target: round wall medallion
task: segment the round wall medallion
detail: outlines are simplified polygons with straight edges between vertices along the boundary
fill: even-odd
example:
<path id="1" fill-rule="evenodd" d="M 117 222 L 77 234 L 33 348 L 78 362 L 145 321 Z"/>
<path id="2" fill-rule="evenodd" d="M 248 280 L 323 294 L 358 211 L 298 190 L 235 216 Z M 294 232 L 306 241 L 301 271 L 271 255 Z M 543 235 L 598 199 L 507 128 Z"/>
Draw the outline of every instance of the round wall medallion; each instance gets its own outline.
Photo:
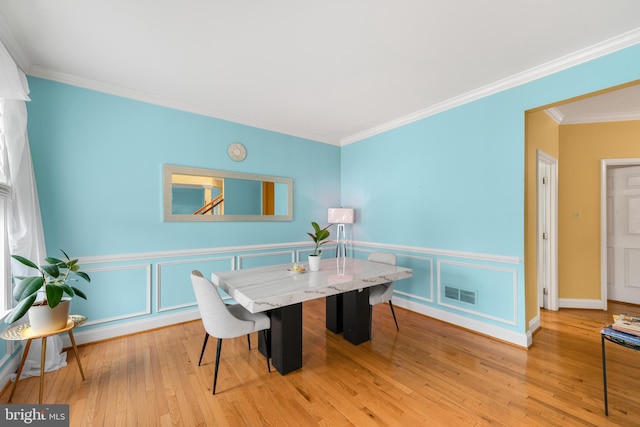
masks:
<path id="1" fill-rule="evenodd" d="M 240 143 L 235 143 L 229 144 L 228 150 L 228 154 L 231 159 L 235 161 L 243 161 L 246 157 L 246 150 L 244 146 Z"/>

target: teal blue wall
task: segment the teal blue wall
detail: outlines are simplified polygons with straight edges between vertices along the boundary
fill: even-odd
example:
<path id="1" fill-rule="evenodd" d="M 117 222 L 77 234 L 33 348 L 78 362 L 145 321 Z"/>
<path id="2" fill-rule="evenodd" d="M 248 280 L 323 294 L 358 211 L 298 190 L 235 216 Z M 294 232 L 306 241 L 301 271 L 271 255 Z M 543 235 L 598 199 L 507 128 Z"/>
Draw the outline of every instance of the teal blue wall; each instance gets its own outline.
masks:
<path id="1" fill-rule="evenodd" d="M 263 130 L 36 78 L 29 78 L 31 102 L 27 103 L 29 119 L 28 129 L 48 251 L 62 248 L 78 256 L 91 256 L 285 242 L 306 240 L 311 220 L 325 221 L 327 206 L 339 204 L 340 178 L 339 147 Z M 164 163 L 294 178 L 294 222 L 163 223 L 162 210 L 162 167 Z M 244 162 L 235 162 L 227 156 L 227 145 L 236 141 L 244 144 L 248 154 Z M 308 167 L 312 158 L 314 167 Z"/>
<path id="2" fill-rule="evenodd" d="M 397 251 L 404 249 L 424 253 L 435 269 L 432 280 L 397 283 L 398 297 L 421 304 L 429 315 L 439 310 L 521 332 L 528 330 L 524 320 L 524 160 L 525 111 L 530 109 L 627 82 L 640 79 L 640 45 L 630 48 L 464 105 L 343 147 L 341 155 L 342 205 L 355 208 L 357 221 L 351 228 L 355 240 L 396 246 Z M 447 284 L 477 291 L 479 303 L 461 310 L 437 294 Z M 477 261 L 478 255 L 519 258 L 519 263 Z M 504 307 L 512 308 L 516 300 L 516 324 L 505 324 Z M 426 294 L 432 288 L 433 298 L 417 299 L 413 297 Z M 516 274 L 517 286 L 514 293 L 511 287 L 512 273 Z M 448 251 L 456 251 L 455 256 L 449 256 Z"/>
<path id="3" fill-rule="evenodd" d="M 27 104 L 29 117 L 28 128 L 48 251 L 64 248 L 73 256 L 88 257 L 93 283 L 85 287 L 90 300 L 74 302 L 71 310 L 91 318 L 85 329 L 111 327 L 195 308 L 187 272 L 196 267 L 206 275 L 219 270 L 288 262 L 307 248 L 295 243 L 305 241 L 310 221 L 326 222 L 327 207 L 340 206 L 356 208 L 356 223 L 348 227 L 349 238 L 358 241 L 351 249 L 353 256 L 364 258 L 372 251 L 383 249 L 397 252 L 399 264 L 414 268 L 414 278 L 396 283 L 397 296 L 405 306 L 500 337 L 499 329 L 521 335 L 527 330 L 524 317 L 524 116 L 525 110 L 635 80 L 640 79 L 640 46 L 635 46 L 341 148 L 330 145 L 35 78 L 29 78 L 32 101 Z M 164 163 L 294 178 L 294 218 L 293 222 L 167 223 L 162 220 L 162 167 Z M 474 305 L 446 299 L 441 293 L 445 285 L 476 293 L 478 300 Z M 229 143 L 242 142 L 249 152 L 245 161 L 236 163 L 225 154 Z M 497 328 L 483 331 L 483 325 Z"/>
<path id="4" fill-rule="evenodd" d="M 89 300 L 74 299 L 71 306 L 72 313 L 87 315 L 89 320 L 75 336 L 79 343 L 191 319 L 197 311 L 189 276 L 190 270 L 199 269 L 208 276 L 214 271 L 233 269 L 242 261 L 245 267 L 290 262 L 294 254 L 291 241 L 303 252 L 311 242 L 306 233 L 311 230 L 311 221 L 326 222 L 327 207 L 339 205 L 340 196 L 340 148 L 335 146 L 97 92 L 37 78 L 29 77 L 31 100 L 28 104 L 28 132 L 48 253 L 56 256 L 60 247 L 74 257 L 90 260 L 81 266 L 93 278 L 89 285 L 81 285 Z M 162 164 L 169 164 L 293 178 L 293 222 L 163 222 Z M 241 163 L 228 158 L 227 149 L 231 142 L 241 142 L 247 148 L 247 158 Z M 16 361 L 16 351 L 3 363 L 1 376 L 8 375 L 5 368 Z M 244 262 L 236 257 L 241 246 Z M 4 354 L 6 343 L 0 342 L 0 353 Z M 95 330 L 106 331 L 96 339 Z"/>

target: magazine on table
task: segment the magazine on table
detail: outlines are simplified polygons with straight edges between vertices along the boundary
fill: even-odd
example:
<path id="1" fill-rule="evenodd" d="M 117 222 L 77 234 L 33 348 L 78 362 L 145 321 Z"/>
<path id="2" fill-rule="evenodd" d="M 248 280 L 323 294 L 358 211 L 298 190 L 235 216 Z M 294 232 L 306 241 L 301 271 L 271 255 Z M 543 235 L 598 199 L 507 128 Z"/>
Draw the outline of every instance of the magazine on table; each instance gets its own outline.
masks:
<path id="1" fill-rule="evenodd" d="M 611 327 L 616 330 L 636 335 L 640 335 L 640 316 L 629 315 L 623 313 L 619 315 L 614 315 L 614 321 Z"/>

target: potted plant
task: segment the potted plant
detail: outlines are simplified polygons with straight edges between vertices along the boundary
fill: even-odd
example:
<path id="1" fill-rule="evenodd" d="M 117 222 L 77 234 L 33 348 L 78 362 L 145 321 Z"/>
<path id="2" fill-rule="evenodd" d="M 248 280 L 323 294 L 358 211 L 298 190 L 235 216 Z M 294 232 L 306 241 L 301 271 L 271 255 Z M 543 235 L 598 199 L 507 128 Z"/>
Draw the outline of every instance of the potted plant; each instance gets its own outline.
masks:
<path id="1" fill-rule="evenodd" d="M 76 276 L 90 283 L 89 275 L 81 271 L 77 259 L 72 259 L 62 250 L 65 260 L 49 257 L 45 258 L 46 263 L 39 267 L 33 262 L 19 255 L 12 255 L 12 257 L 24 265 L 37 270 L 39 274 L 32 276 L 14 276 L 19 281 L 13 290 L 13 297 L 18 303 L 5 319 L 5 323 L 12 323 L 20 319 L 28 312 L 32 330 L 36 333 L 42 333 L 62 329 L 67 323 L 70 301 L 75 295 L 86 300 L 86 295 L 79 289 L 68 283 L 77 280 Z M 66 293 L 67 298 L 63 298 Z"/>
<path id="2" fill-rule="evenodd" d="M 315 244 L 315 246 L 313 254 L 308 256 L 309 263 L 309 267 L 310 271 L 318 271 L 320 268 L 320 263 L 322 250 L 320 246 L 328 242 L 325 240 L 330 236 L 330 232 L 328 231 L 329 225 L 323 228 L 319 228 L 321 227 L 315 222 L 311 222 L 314 232 L 312 233 L 307 233 L 311 238 Z"/>

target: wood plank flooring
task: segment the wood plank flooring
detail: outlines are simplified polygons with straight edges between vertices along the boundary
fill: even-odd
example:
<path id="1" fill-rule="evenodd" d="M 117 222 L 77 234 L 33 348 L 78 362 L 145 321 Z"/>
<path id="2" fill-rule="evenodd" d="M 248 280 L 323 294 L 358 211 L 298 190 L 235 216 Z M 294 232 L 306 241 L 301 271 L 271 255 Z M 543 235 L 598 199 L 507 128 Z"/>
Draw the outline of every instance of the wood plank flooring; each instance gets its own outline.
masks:
<path id="1" fill-rule="evenodd" d="M 375 305 L 373 339 L 356 347 L 324 328 L 324 300 L 304 303 L 303 338 L 303 369 L 283 376 L 274 370 L 268 374 L 264 357 L 257 351 L 257 334 L 252 334 L 252 349 L 248 351 L 246 337 L 224 341 L 216 396 L 211 394 L 216 340 L 210 340 L 202 366 L 197 366 L 204 333 L 200 320 L 78 347 L 87 379 L 82 382 L 72 353 L 67 356 L 68 367 L 45 375 L 45 403 L 69 403 L 71 426 L 419 426 L 604 426 L 611 425 L 640 426 L 640 353 L 607 343 L 609 398 L 609 418 L 604 415 L 599 327 L 611 322 L 611 313 L 628 312 L 640 313 L 640 307 L 610 303 L 610 311 L 565 309 L 542 313 L 541 327 L 528 351 L 401 309 L 396 309 L 401 332 L 396 332 L 388 305 Z M 37 403 L 39 381 L 37 377 L 19 381 L 13 403 Z M 7 386 L 0 395 L 0 403 L 6 403 L 10 390 Z"/>

